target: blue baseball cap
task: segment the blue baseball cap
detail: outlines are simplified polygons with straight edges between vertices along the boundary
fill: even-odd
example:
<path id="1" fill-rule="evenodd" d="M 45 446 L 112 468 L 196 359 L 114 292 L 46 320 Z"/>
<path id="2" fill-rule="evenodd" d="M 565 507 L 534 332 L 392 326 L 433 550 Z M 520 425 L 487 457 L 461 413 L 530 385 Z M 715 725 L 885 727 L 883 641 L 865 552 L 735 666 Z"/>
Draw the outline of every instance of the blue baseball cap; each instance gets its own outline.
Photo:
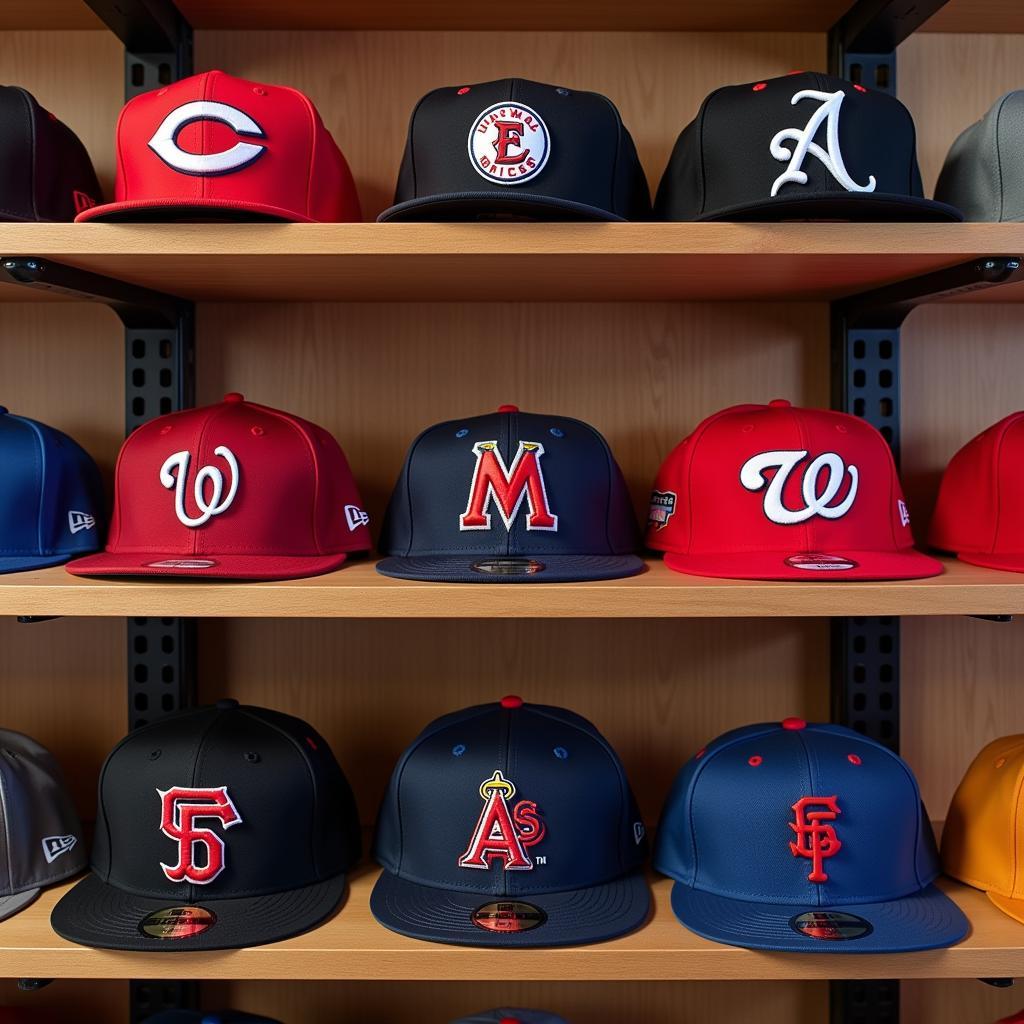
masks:
<path id="1" fill-rule="evenodd" d="M 89 455 L 74 441 L 62 432 L 33 420 L 12 414 L 0 405 L 0 463 L 3 467 L 4 479 L 0 494 L 0 574 L 54 566 L 102 547 L 104 526 L 102 481 L 97 467 Z"/>
<path id="2" fill-rule="evenodd" d="M 485 1011 L 453 1021 L 452 1024 L 569 1024 L 564 1018 L 554 1014 L 540 1011 L 518 1008 L 499 1008 L 493 1010 Z"/>
<path id="3" fill-rule="evenodd" d="M 592 427 L 576 419 L 520 412 L 516 406 L 504 405 L 495 413 L 441 423 L 426 430 L 412 443 L 388 508 L 379 547 L 386 556 L 376 567 L 384 575 L 406 579 L 451 582 L 569 582 L 627 577 L 643 571 L 644 563 L 637 555 L 639 533 L 631 500 L 620 470 L 604 438 Z"/>
<path id="4" fill-rule="evenodd" d="M 145 1019 L 144 1024 L 279 1024 L 281 1023 L 271 1018 L 230 1010 L 213 1013 L 204 1013 L 199 1011 L 183 1010 L 168 1010 Z"/>
<path id="5" fill-rule="evenodd" d="M 965 937 L 969 923 L 958 907 L 932 884 L 941 871 L 933 835 L 913 773 L 903 760 L 881 745 L 845 727 L 787 719 L 783 722 L 754 725 L 727 732 L 695 755 L 680 772 L 665 806 L 656 843 L 655 868 L 675 880 L 671 904 L 679 920 L 691 931 L 718 942 L 747 948 L 801 952 L 877 953 L 919 950 L 949 946 Z"/>
<path id="6" fill-rule="evenodd" d="M 588 720 L 561 708 L 529 704 L 511 695 L 495 703 L 468 708 L 437 719 L 420 734 L 396 765 L 379 816 L 373 856 L 384 868 L 371 894 L 370 907 L 380 924 L 414 938 L 465 945 L 503 947 L 540 947 L 583 944 L 612 938 L 637 928 L 648 917 L 650 897 L 643 869 L 647 851 L 644 828 L 621 763 L 607 742 Z"/>

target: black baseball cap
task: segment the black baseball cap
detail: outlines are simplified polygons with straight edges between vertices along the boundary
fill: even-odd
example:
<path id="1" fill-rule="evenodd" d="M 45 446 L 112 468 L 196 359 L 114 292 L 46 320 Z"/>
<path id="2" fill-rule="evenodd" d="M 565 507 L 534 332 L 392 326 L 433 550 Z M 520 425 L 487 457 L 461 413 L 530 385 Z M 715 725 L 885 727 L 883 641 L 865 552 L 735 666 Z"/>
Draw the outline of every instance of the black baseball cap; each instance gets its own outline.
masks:
<path id="1" fill-rule="evenodd" d="M 518 1008 L 498 1008 L 493 1010 L 484 1011 L 452 1022 L 452 1024 L 568 1024 L 565 1019 L 557 1015 L 543 1011 Z"/>
<path id="2" fill-rule="evenodd" d="M 1024 89 L 1005 93 L 980 120 L 964 130 L 952 145 L 938 179 L 935 192 L 935 199 L 954 205 L 963 211 L 966 220 L 995 222 L 1024 221 Z"/>
<path id="3" fill-rule="evenodd" d="M 632 139 L 613 103 L 603 95 L 518 79 L 505 79 L 481 84 L 446 87 L 429 92 L 414 108 L 395 194 L 395 204 L 380 215 L 378 221 L 457 221 L 488 220 L 601 221 L 646 220 L 650 218 L 650 192 Z"/>
<path id="4" fill-rule="evenodd" d="M 565 709 L 527 703 L 510 695 L 497 702 L 450 713 L 427 726 L 403 755 L 394 771 L 378 819 L 374 857 L 384 867 L 369 902 L 375 918 L 388 929 L 416 938 L 461 945 L 504 947 L 548 947 L 600 942 L 636 929 L 647 918 L 650 899 L 643 868 L 647 851 L 644 828 L 623 768 L 614 750 L 589 721 Z"/>
<path id="5" fill-rule="evenodd" d="M 58 764 L 51 754 L 33 739 L 14 731 L 0 729 L 0 891 L 0 921 L 9 918 L 32 903 L 43 888 L 68 879 L 87 867 L 87 854 L 80 823 Z"/>
<path id="6" fill-rule="evenodd" d="M 838 78 L 814 72 L 794 72 L 783 77 L 716 89 L 703 103 L 696 118 L 679 136 L 656 195 L 655 218 L 668 221 L 732 220 L 739 221 L 820 220 L 893 221 L 961 221 L 962 215 L 953 207 L 924 198 L 916 154 L 916 131 L 909 111 L 895 97 Z"/>
<path id="7" fill-rule="evenodd" d="M 168 1010 L 147 1018 L 142 1024 L 280 1024 L 276 1020 L 239 1011 L 229 1010 L 209 1013 L 205 1012 L 188 1010 Z"/>
<path id="8" fill-rule="evenodd" d="M 636 554 L 640 536 L 623 476 L 604 438 L 591 426 L 573 418 L 520 412 L 515 405 L 502 405 L 496 413 L 443 422 L 426 430 L 412 443 L 388 508 L 379 547 L 386 556 L 376 567 L 384 575 L 406 579 L 451 582 L 570 582 L 635 576 L 645 565 Z"/>
<path id="9" fill-rule="evenodd" d="M 91 161 L 85 148 L 72 130 L 43 108 L 27 90 L 16 86 L 0 86 L 0 221 L 73 221 L 77 214 L 102 202 L 102 194 Z"/>
<path id="10" fill-rule="evenodd" d="M 108 756 L 99 781 L 99 809 L 91 874 L 64 895 L 52 911 L 51 926 L 64 938 L 89 946 L 153 952 L 239 948 L 285 939 L 317 925 L 339 906 L 346 889 L 345 873 L 360 857 L 361 836 L 353 794 L 326 741 L 303 721 L 281 713 L 225 700 L 213 706 L 176 714 L 130 733 Z"/>

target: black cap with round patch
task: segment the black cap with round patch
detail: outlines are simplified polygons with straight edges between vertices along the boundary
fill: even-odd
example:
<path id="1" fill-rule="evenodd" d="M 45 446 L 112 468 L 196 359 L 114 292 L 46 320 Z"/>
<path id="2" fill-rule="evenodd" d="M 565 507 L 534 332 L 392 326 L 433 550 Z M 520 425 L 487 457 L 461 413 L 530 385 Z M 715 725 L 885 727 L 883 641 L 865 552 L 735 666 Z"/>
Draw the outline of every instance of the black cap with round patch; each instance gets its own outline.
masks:
<path id="1" fill-rule="evenodd" d="M 895 97 L 820 73 L 797 72 L 782 77 L 715 90 L 703 103 L 696 119 L 680 134 L 657 192 L 655 218 L 670 221 L 727 220 L 745 221 L 820 220 L 893 221 L 960 221 L 963 215 L 951 206 L 925 199 L 916 156 L 915 128 L 910 113 Z"/>
<path id="2" fill-rule="evenodd" d="M 647 183 L 632 140 L 613 104 L 605 96 L 519 79 L 506 79 L 487 83 L 441 88 L 425 95 L 413 112 L 393 206 L 380 215 L 379 221 L 570 220 L 647 220 L 650 216 L 650 198 Z"/>
<path id="3" fill-rule="evenodd" d="M 52 910 L 51 925 L 60 936 L 92 947 L 157 952 L 238 948 L 280 940 L 312 928 L 335 910 L 345 894 L 345 872 L 358 860 L 362 841 L 353 793 L 325 740 L 301 720 L 273 711 L 221 701 L 215 706 L 181 713 L 134 731 L 110 753 L 100 776 L 98 817 L 91 873 L 66 894 Z"/>

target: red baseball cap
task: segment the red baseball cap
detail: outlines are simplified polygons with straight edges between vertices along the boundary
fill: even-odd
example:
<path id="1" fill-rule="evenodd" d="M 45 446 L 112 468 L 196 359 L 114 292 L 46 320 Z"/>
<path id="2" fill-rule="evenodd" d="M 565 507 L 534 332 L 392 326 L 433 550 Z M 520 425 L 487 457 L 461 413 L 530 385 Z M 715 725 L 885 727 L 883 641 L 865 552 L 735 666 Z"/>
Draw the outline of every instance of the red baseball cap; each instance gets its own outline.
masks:
<path id="1" fill-rule="evenodd" d="M 122 110 L 116 129 L 117 165 L 114 202 L 84 210 L 75 220 L 268 219 L 305 222 L 361 221 L 362 217 L 355 185 L 347 163 L 310 100 L 296 89 L 251 82 L 214 70 L 135 97 Z"/>
<path id="2" fill-rule="evenodd" d="M 1006 417 L 976 436 L 954 455 L 943 476 L 937 504 L 930 527 L 929 542 L 933 547 L 954 553 L 962 561 L 982 566 L 1024 573 L 1024 411 Z"/>
<path id="3" fill-rule="evenodd" d="M 787 401 L 775 400 L 766 405 L 737 405 L 710 416 L 668 456 L 660 471 L 652 495 L 646 537 L 647 546 L 666 552 L 665 563 L 677 571 L 695 575 L 741 579 L 858 580 L 920 578 L 941 574 L 941 563 L 914 550 L 907 509 L 890 450 L 879 432 L 858 417 L 830 411 L 795 408 Z"/>
<path id="4" fill-rule="evenodd" d="M 350 553 L 371 548 L 367 517 L 344 453 L 328 431 L 290 414 L 248 402 L 240 394 L 228 394 L 220 404 L 162 416 L 139 427 L 124 442 L 116 465 L 114 507 L 106 551 L 70 562 L 66 567 L 73 575 L 137 575 L 269 580 L 314 576 L 337 569 Z"/>

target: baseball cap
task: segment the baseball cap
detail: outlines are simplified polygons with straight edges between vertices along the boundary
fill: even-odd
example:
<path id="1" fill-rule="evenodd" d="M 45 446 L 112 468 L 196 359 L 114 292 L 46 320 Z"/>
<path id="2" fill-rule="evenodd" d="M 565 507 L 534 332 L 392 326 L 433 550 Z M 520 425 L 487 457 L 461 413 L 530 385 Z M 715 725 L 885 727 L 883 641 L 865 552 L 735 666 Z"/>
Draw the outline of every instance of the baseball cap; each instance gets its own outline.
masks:
<path id="1" fill-rule="evenodd" d="M 73 221 L 77 214 L 102 201 L 102 194 L 89 155 L 78 137 L 64 124 L 43 108 L 27 90 L 16 86 L 0 86 L 0 221 Z"/>
<path id="2" fill-rule="evenodd" d="M 582 944 L 610 939 L 639 927 L 647 917 L 650 897 L 642 868 L 647 854 L 645 831 L 622 766 L 613 749 L 589 721 L 565 709 L 532 704 L 512 696 L 449 714 L 428 725 L 402 756 L 394 770 L 378 819 L 374 857 L 384 867 L 369 900 L 374 917 L 388 929 L 416 938 L 462 945 L 502 947 L 545 947 Z"/>
<path id="3" fill-rule="evenodd" d="M 103 489 L 100 473 L 92 458 L 66 434 L 29 418 L 15 415 L 0 405 L 0 463 L 3 467 L 4 484 L 0 491 L 0 574 L 53 566 L 102 546 L 105 519 Z"/>
<path id="4" fill-rule="evenodd" d="M 902 759 L 876 742 L 846 727 L 790 719 L 727 731 L 691 758 L 679 773 L 663 811 L 655 851 L 655 868 L 675 880 L 671 900 L 676 917 L 691 931 L 718 942 L 747 948 L 814 953 L 869 953 L 919 950 L 953 945 L 966 935 L 969 924 L 958 906 L 931 884 L 941 871 L 932 832 L 913 773 Z"/>
<path id="5" fill-rule="evenodd" d="M 0 845 L 0 921 L 9 918 L 33 902 L 43 888 L 74 876 L 86 868 L 87 859 L 81 826 L 59 766 L 51 754 L 34 740 L 17 732 L 0 729 L 0 833 L 4 838 Z"/>
<path id="6" fill-rule="evenodd" d="M 952 145 L 936 184 L 935 197 L 962 210 L 967 221 L 1024 221 L 1024 89 L 1005 93 L 982 118 L 963 131 Z"/>
<path id="7" fill-rule="evenodd" d="M 69 563 L 68 572 L 84 576 L 140 575 L 269 580 L 315 576 L 339 568 L 350 554 L 371 547 L 366 515 L 344 453 L 328 431 L 288 413 L 246 401 L 242 395 L 233 392 L 214 405 L 161 416 L 138 427 L 123 444 L 115 471 L 114 506 L 108 543 L 104 552 Z"/>
<path id="8" fill-rule="evenodd" d="M 929 543 L 936 548 L 956 553 L 961 561 L 987 567 L 1024 573 L 1024 473 L 1024 412 L 1016 412 L 995 423 L 970 441 L 953 456 L 943 476 L 929 534 Z"/>
<path id="9" fill-rule="evenodd" d="M 395 204 L 379 216 L 380 221 L 402 220 L 437 221 L 498 220 L 610 221 L 650 219 L 650 198 L 646 179 L 630 135 L 613 103 L 603 95 L 518 79 L 505 79 L 486 83 L 436 89 L 421 99 L 413 111 L 395 195 Z"/>
<path id="10" fill-rule="evenodd" d="M 593 427 L 572 418 L 520 412 L 516 406 L 504 405 L 495 413 L 440 423 L 423 432 L 411 445 L 387 510 L 379 547 L 386 556 L 376 567 L 381 574 L 405 579 L 452 582 L 567 582 L 628 577 L 643 571 L 644 563 L 636 554 L 639 535 L 627 487 L 606 441 Z"/>
<path id="11" fill-rule="evenodd" d="M 564 1018 L 547 1012 L 518 1008 L 500 1008 L 481 1012 L 452 1022 L 452 1024 L 569 1024 Z"/>
<path id="12" fill-rule="evenodd" d="M 1024 735 L 1010 735 L 991 742 L 976 756 L 954 794 L 945 821 L 941 844 L 942 866 L 948 875 L 985 892 L 995 906 L 1014 919 L 1024 922 L 1024 840 L 1020 828 L 1021 814 L 1024 809 Z"/>
<path id="13" fill-rule="evenodd" d="M 280 1022 L 266 1017 L 230 1010 L 213 1013 L 187 1010 L 168 1010 L 147 1018 L 142 1024 L 280 1024 Z"/>
<path id="14" fill-rule="evenodd" d="M 827 75 L 803 71 L 759 82 L 719 88 L 704 101 L 695 120 L 679 136 L 655 198 L 655 217 L 670 221 L 721 220 L 759 220 L 960 221 L 963 216 L 953 207 L 924 198 L 917 158 L 915 129 L 910 113 L 895 97 Z"/>
<path id="15" fill-rule="evenodd" d="M 362 214 L 350 168 L 309 98 L 295 89 L 246 81 L 215 69 L 133 97 L 122 110 L 116 129 L 117 162 L 114 203 L 94 207 L 80 213 L 76 220 L 154 220 L 223 219 L 313 222 L 360 221 Z"/>
<path id="16" fill-rule="evenodd" d="M 879 432 L 862 419 L 837 412 L 792 407 L 787 400 L 773 400 L 767 405 L 735 405 L 705 419 L 666 459 L 657 477 L 651 499 L 646 539 L 649 547 L 666 552 L 665 564 L 679 572 L 710 577 L 777 580 L 910 579 L 941 574 L 941 563 L 914 550 L 909 515 L 890 450 Z"/>
<path id="17" fill-rule="evenodd" d="M 68 940 L 93 947 L 158 952 L 239 948 L 272 942 L 304 932 L 329 916 L 343 900 L 347 872 L 359 858 L 362 837 L 352 791 L 325 740 L 303 721 L 278 712 L 225 700 L 214 705 L 173 715 L 131 732 L 108 756 L 100 776 L 98 818 L 91 873 L 63 896 L 51 912 L 53 930 Z"/>

